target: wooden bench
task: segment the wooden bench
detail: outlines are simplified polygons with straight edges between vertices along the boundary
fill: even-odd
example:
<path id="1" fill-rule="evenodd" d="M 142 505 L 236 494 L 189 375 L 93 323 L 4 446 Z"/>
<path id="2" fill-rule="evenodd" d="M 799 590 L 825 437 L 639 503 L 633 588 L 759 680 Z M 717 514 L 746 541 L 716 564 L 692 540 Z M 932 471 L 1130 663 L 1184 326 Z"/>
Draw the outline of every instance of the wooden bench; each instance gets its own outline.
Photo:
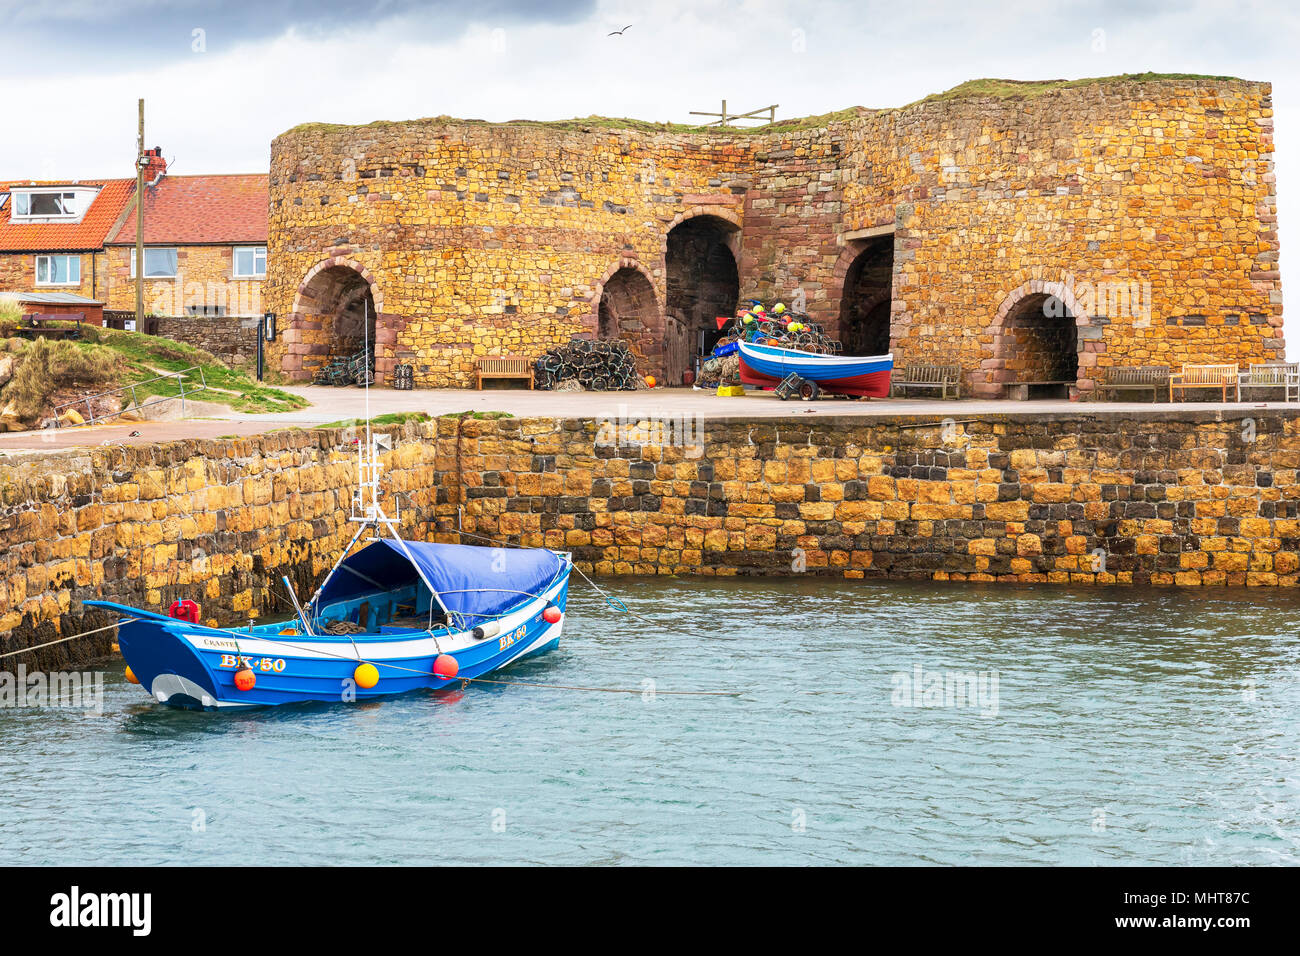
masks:
<path id="1" fill-rule="evenodd" d="M 1098 392 L 1108 395 L 1113 401 L 1115 393 L 1122 391 L 1143 391 L 1150 390 L 1153 402 L 1158 401 L 1159 392 L 1167 392 L 1171 372 L 1169 366 L 1145 366 L 1141 367 L 1111 366 L 1104 370 L 1102 380 L 1098 387 Z"/>
<path id="2" fill-rule="evenodd" d="M 1255 388 L 1259 389 L 1278 388 L 1283 390 L 1285 402 L 1300 401 L 1300 363 L 1269 363 L 1265 364 L 1252 364 L 1248 371 L 1240 372 L 1238 378 L 1238 396 L 1243 389 Z"/>
<path id="3" fill-rule="evenodd" d="M 31 313 L 23 315 L 23 322 L 15 332 L 20 336 L 30 338 L 42 338 L 59 339 L 63 338 L 78 339 L 82 336 L 81 326 L 84 319 L 84 313 Z M 49 326 L 50 322 L 75 322 L 74 326 Z"/>
<path id="4" fill-rule="evenodd" d="M 527 379 L 529 390 L 533 390 L 533 361 L 527 358 L 516 356 L 483 356 L 476 359 L 477 388 L 482 391 L 484 379 Z"/>
<path id="5" fill-rule="evenodd" d="M 1238 377 L 1239 373 L 1238 366 L 1234 364 L 1184 365 L 1181 372 L 1169 376 L 1169 398 L 1173 401 L 1174 389 L 1200 388 L 1209 389 L 1217 388 L 1221 390 L 1221 401 L 1226 401 L 1226 392 L 1229 387 L 1233 388 L 1239 401 Z"/>
<path id="6" fill-rule="evenodd" d="M 959 398 L 961 370 L 959 365 L 908 365 L 902 371 L 901 376 L 896 375 L 891 381 L 891 397 L 899 388 L 927 388 L 940 390 L 942 398 L 946 399 L 950 387 L 954 398 Z"/>

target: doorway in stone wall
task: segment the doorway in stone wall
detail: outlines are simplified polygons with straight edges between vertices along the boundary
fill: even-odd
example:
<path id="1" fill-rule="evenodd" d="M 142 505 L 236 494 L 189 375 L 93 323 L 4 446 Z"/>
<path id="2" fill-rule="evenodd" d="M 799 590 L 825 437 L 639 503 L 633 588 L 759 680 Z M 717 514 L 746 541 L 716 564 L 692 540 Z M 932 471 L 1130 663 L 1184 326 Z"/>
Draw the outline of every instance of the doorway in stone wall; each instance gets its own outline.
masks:
<path id="1" fill-rule="evenodd" d="M 998 341 L 996 357 L 1001 360 L 1008 397 L 1017 399 L 1040 398 L 1068 398 L 1078 379 L 1079 355 L 1078 331 L 1075 316 L 1062 300 L 1047 292 L 1024 297 L 1006 314 Z"/>
<path id="2" fill-rule="evenodd" d="M 596 336 L 599 340 L 620 340 L 626 342 L 634 355 L 639 373 L 663 376 L 664 349 L 663 318 L 659 311 L 654 289 L 647 277 L 636 268 L 621 267 L 604 284 L 598 306 Z"/>
<path id="3" fill-rule="evenodd" d="M 361 351 L 367 338 L 373 350 L 375 341 L 376 313 L 373 293 L 370 283 L 356 270 L 346 266 L 336 265 L 322 270 L 314 275 L 299 293 L 299 310 L 309 326 L 320 330 L 325 360 L 353 355 Z"/>
<path id="4" fill-rule="evenodd" d="M 734 316 L 739 298 L 739 279 L 736 259 L 731 246 L 739 229 L 727 220 L 712 215 L 700 215 L 684 221 L 668 232 L 665 259 L 667 279 L 666 321 L 664 331 L 664 384 L 682 385 L 684 373 L 694 370 L 698 357 L 710 354 L 721 334 L 716 321 L 717 316 Z"/>
<path id="5" fill-rule="evenodd" d="M 851 241 L 861 249 L 846 271 L 840 306 L 840 336 L 846 355 L 882 355 L 890 352 L 893 275 L 893 257 L 894 236 L 890 234 L 869 239 Z"/>

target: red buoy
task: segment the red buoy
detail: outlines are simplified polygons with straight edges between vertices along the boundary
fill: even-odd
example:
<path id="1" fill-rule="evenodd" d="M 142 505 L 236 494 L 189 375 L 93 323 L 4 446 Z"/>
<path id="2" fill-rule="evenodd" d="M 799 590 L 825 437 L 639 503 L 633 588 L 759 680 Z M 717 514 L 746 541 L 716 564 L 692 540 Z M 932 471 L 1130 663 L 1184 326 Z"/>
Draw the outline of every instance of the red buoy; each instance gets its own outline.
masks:
<path id="1" fill-rule="evenodd" d="M 454 678 L 458 674 L 459 668 L 458 662 L 455 658 L 448 654 L 439 654 L 434 661 L 433 672 L 439 677 L 446 679 Z"/>
<path id="2" fill-rule="evenodd" d="M 200 605 L 189 599 L 174 601 L 168 611 L 168 616 L 193 623 L 199 623 L 201 611 Z"/>
<path id="3" fill-rule="evenodd" d="M 551 604 L 544 609 L 542 614 L 543 618 L 547 623 L 554 624 L 559 622 L 562 617 L 562 613 L 557 605 Z"/>
<path id="4" fill-rule="evenodd" d="M 234 683 L 236 688 L 241 691 L 248 691 L 254 688 L 256 681 L 256 676 L 254 672 L 250 667 L 244 666 L 235 672 L 234 679 Z"/>

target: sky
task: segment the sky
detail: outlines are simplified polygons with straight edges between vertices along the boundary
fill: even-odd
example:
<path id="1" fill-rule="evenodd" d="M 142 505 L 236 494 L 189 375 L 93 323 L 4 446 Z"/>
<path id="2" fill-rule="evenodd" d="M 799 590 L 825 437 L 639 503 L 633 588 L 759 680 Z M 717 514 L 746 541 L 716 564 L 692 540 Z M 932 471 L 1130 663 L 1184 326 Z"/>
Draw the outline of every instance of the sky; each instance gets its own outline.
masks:
<path id="1" fill-rule="evenodd" d="M 779 103 L 778 118 L 822 113 L 853 105 L 893 108 L 976 77 L 1023 79 L 1073 78 L 1150 71 L 1229 75 L 1273 82 L 1284 291 L 1300 287 L 1300 255 L 1287 255 L 1291 222 L 1300 223 L 1300 3 L 1220 0 L 1070 2 L 986 0 L 784 2 L 777 0 L 482 0 L 420 3 L 409 0 L 264 0 L 219 4 L 192 0 L 0 0 L 0 93 L 5 104 L 5 135 L 0 138 L 0 180 L 132 176 L 138 97 L 146 98 L 146 140 L 162 150 L 175 174 L 266 171 L 271 138 L 302 121 L 351 122 L 444 115 L 492 120 L 565 118 L 595 114 L 692 123 L 691 110 L 747 110 Z M 1300 354 L 1300 308 L 1286 322 L 1291 355 Z"/>

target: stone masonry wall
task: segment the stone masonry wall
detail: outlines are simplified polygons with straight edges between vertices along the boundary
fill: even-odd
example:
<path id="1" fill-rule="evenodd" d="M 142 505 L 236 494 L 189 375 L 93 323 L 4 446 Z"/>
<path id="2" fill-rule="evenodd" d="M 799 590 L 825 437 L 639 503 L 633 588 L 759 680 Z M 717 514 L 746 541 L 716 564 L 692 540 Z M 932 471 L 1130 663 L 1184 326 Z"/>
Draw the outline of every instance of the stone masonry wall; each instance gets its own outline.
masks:
<path id="1" fill-rule="evenodd" d="M 172 279 L 146 279 L 144 286 L 144 306 L 146 312 L 159 316 L 184 317 L 188 306 L 224 306 L 228 315 L 255 316 L 262 314 L 262 278 L 236 278 L 233 274 L 233 246 L 176 245 L 178 275 Z M 101 285 L 108 310 L 135 312 L 135 281 L 130 268 L 135 246 L 110 246 L 105 253 L 105 263 Z"/>
<path id="2" fill-rule="evenodd" d="M 80 261 L 80 282 L 76 285 L 37 285 L 36 280 L 36 257 L 45 253 L 0 253 L 0 292 L 68 292 L 100 301 L 105 293 L 104 272 L 106 268 L 105 256 L 101 253 L 85 252 L 76 254 Z M 64 255 L 69 253 L 51 252 L 50 255 Z"/>
<path id="3" fill-rule="evenodd" d="M 443 419 L 393 428 L 397 447 L 386 455 L 389 512 L 400 494 L 404 533 L 411 538 L 453 540 L 456 527 L 498 540 L 571 550 L 582 569 L 600 574 L 790 574 L 1056 584 L 1297 586 L 1300 582 L 1300 416 L 1271 410 L 1243 420 L 1191 409 L 1172 412 L 988 417 L 965 425 L 912 417 L 799 419 L 673 423 L 670 442 L 651 425 L 548 419 Z M 308 594 L 352 534 L 346 514 L 355 479 L 355 432 L 335 429 L 272 433 L 247 439 L 104 448 L 0 460 L 0 649 L 37 643 L 103 623 L 103 614 L 83 612 L 80 601 L 98 596 L 163 610 L 178 597 L 199 600 L 206 618 L 230 624 L 260 613 L 290 613 L 276 582 L 286 572 Z"/>
<path id="4" fill-rule="evenodd" d="M 1270 84 L 1207 78 L 1196 80 L 1096 81 L 1020 97 L 940 96 L 901 109 L 849 111 L 820 126 L 762 133 L 698 134 L 429 120 L 351 127 L 305 126 L 279 136 L 272 146 L 269 302 L 287 333 L 273 360 L 291 376 L 306 377 L 328 352 L 325 324 L 308 313 L 314 277 L 324 270 L 348 270 L 371 285 L 378 314 L 379 372 L 410 361 L 422 386 L 467 386 L 476 356 L 492 353 L 535 355 L 573 334 L 594 330 L 603 283 L 621 266 L 643 270 L 664 309 L 666 242 L 671 228 L 693 215 L 710 215 L 734 227 L 742 299 L 803 301 L 815 320 L 836 328 L 846 275 L 866 236 L 893 235 L 891 340 L 896 362 L 961 364 L 967 392 L 1000 397 L 1017 373 L 1016 339 L 1002 330 L 1017 302 L 1046 292 L 1059 297 L 1076 316 L 1077 392 L 1088 395 L 1102 366 L 1265 361 L 1283 357 Z"/>

